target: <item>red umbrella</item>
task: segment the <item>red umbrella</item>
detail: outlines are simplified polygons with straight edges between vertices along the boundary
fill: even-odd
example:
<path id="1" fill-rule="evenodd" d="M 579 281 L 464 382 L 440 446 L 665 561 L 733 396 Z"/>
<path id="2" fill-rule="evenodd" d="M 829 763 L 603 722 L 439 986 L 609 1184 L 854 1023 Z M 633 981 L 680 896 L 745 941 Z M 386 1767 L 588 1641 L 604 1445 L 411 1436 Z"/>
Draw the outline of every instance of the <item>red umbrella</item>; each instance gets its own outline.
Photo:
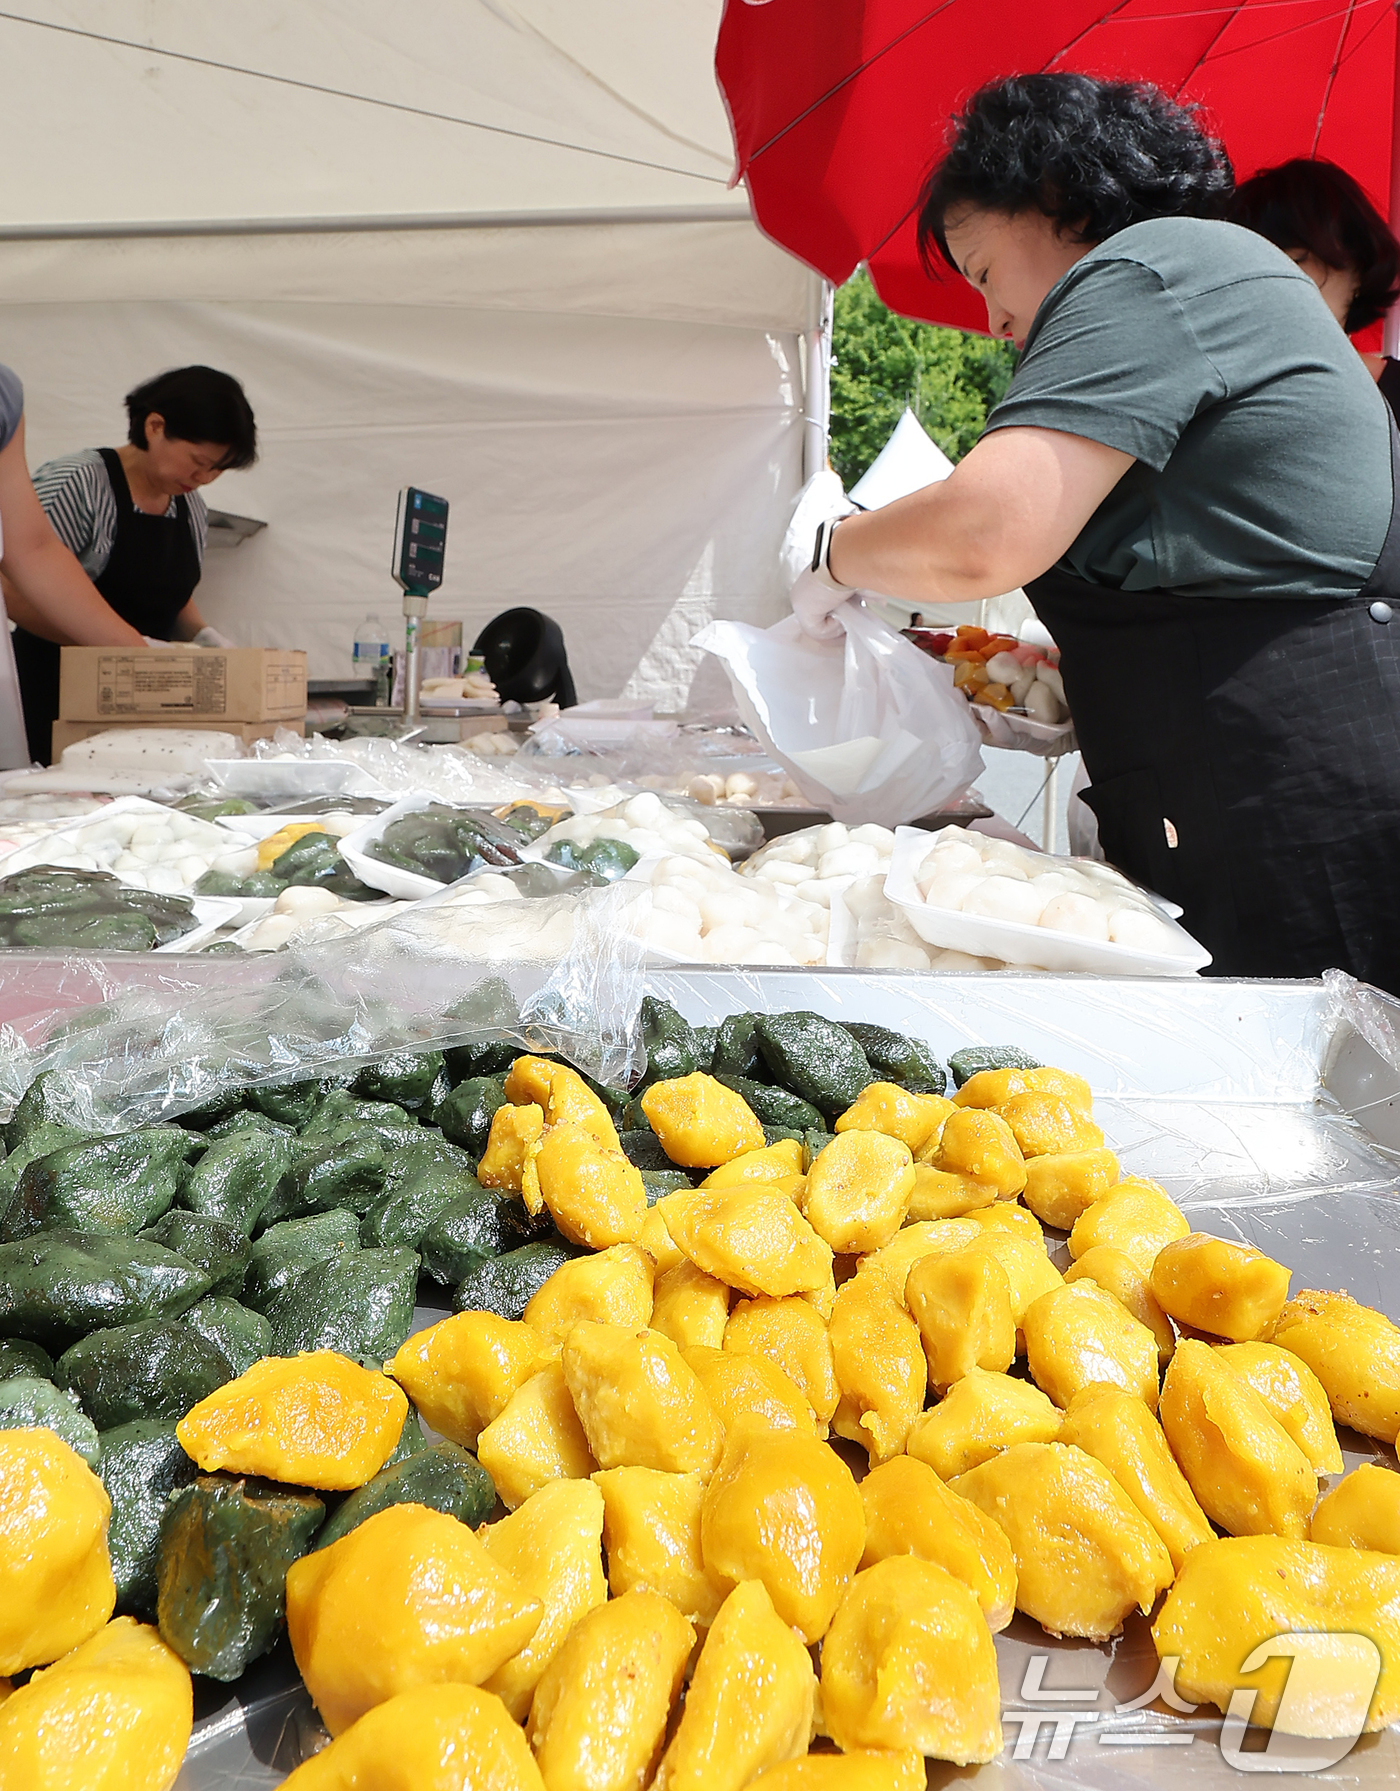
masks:
<path id="1" fill-rule="evenodd" d="M 950 116 L 980 84 L 1006 74 L 1060 70 L 1150 81 L 1177 97 L 1202 103 L 1209 123 L 1227 144 L 1239 176 L 1300 154 L 1333 160 L 1353 174 L 1393 222 L 1400 216 L 1397 90 L 1395 0 L 1000 0 L 727 0 L 717 48 L 717 72 L 730 112 L 737 149 L 737 178 L 746 179 L 755 216 L 766 233 L 836 283 L 864 259 L 885 302 L 908 315 L 985 331 L 986 311 L 964 281 L 928 279 L 918 260 L 913 222 L 920 184 L 943 145 Z"/>

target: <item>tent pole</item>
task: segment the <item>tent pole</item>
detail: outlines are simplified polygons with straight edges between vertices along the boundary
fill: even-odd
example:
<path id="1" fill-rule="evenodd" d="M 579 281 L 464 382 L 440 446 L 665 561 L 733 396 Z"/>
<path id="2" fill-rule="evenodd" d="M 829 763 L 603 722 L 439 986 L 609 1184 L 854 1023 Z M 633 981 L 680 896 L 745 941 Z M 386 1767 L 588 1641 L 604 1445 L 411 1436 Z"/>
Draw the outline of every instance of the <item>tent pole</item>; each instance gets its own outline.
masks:
<path id="1" fill-rule="evenodd" d="M 806 333 L 803 474 L 804 484 L 826 467 L 829 449 L 830 401 L 830 372 L 834 310 L 834 288 L 830 282 L 823 280 L 819 326 Z"/>
<path id="2" fill-rule="evenodd" d="M 1400 236 L 1400 12 L 1392 11 L 1393 27 L 1395 31 L 1395 66 L 1392 105 L 1389 206 L 1389 223 L 1392 231 Z M 1383 352 L 1388 356 L 1400 359 L 1400 301 L 1386 315 L 1383 332 Z"/>

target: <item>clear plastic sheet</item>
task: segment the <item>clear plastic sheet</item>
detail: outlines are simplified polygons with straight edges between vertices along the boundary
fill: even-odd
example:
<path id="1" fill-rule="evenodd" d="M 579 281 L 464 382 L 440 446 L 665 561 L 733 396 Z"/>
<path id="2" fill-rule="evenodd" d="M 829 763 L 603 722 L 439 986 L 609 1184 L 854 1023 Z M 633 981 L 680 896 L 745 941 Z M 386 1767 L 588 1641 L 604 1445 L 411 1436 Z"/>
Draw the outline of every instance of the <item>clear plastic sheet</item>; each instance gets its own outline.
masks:
<path id="1" fill-rule="evenodd" d="M 494 805 L 558 789 L 556 779 L 528 769 L 516 770 L 514 759 L 497 764 L 454 746 L 418 744 L 377 737 L 360 737 L 338 742 L 314 735 L 304 739 L 281 729 L 271 739 L 254 742 L 251 756 L 269 769 L 281 760 L 302 765 L 353 766 L 362 773 L 355 790 L 392 797 L 423 793 L 457 806 Z M 223 783 L 229 780 L 215 769 L 216 780 Z"/>
<path id="2" fill-rule="evenodd" d="M 584 717 L 578 722 L 570 712 L 535 726 L 513 763 L 538 769 L 566 785 L 600 781 L 628 784 L 668 794 L 689 794 L 716 808 L 730 805 L 801 806 L 806 800 L 784 771 L 745 730 L 729 727 L 719 729 L 664 720 Z"/>
<path id="3" fill-rule="evenodd" d="M 340 1074 L 392 1051 L 441 1047 L 489 1037 L 507 1038 L 527 1050 L 559 1051 L 601 1080 L 625 1082 L 640 1068 L 638 1016 L 643 961 L 630 918 L 633 906 L 649 899 L 645 891 L 619 886 L 478 909 L 454 909 L 450 891 L 346 937 L 293 942 L 284 953 L 262 957 L 200 956 L 183 959 L 58 959 L 8 953 L 0 962 L 0 1098 L 12 1104 L 37 1073 L 51 1072 L 56 1100 L 73 1124 L 108 1130 L 155 1123 L 215 1100 L 230 1088 Z"/>
<path id="4" fill-rule="evenodd" d="M 1042 975 L 879 975 L 860 971 L 754 972 L 680 970 L 651 973 L 646 985 L 699 1024 L 745 1010 L 813 1009 L 836 1019 L 872 1021 L 926 1038 L 944 1056 L 961 1045 L 1014 1043 L 1087 1077 L 1096 1092 L 1096 1113 L 1126 1170 L 1159 1178 L 1201 1227 L 1254 1242 L 1294 1268 L 1296 1286 L 1344 1287 L 1400 1322 L 1400 1284 L 1393 1271 L 1400 1221 L 1394 1164 L 1321 1079 L 1356 1040 L 1371 1051 L 1349 1017 L 1373 1012 L 1373 991 L 1314 983 L 1126 980 Z M 1278 1770 L 1279 1761 L 1256 1752 L 1265 1738 L 1227 1733 L 1212 1706 L 1182 1714 L 1154 1694 L 1158 1665 L 1147 1619 L 1134 1615 L 1119 1636 L 1102 1645 L 1052 1638 L 1022 1616 L 996 1637 L 1006 1745 L 997 1762 L 970 1770 L 929 1762 L 928 1783 L 939 1791 L 975 1783 L 986 1791 L 1227 1791 L 1246 1770 Z M 175 1791 L 265 1791 L 324 1743 L 324 1735 L 284 1646 L 232 1688 L 202 1687 L 195 1738 Z M 1400 1731 L 1363 1737 L 1335 1766 L 1309 1772 L 1311 1781 L 1372 1791 L 1400 1780 Z M 1342 1431 L 1347 1469 L 1365 1459 L 1395 1464 L 1390 1450 Z M 1400 1098 L 1400 1065 L 1389 1062 L 1370 1090 Z M 1381 1010 L 1400 1016 L 1391 997 L 1377 996 Z"/>
<path id="5" fill-rule="evenodd" d="M 591 777 L 608 806 L 650 787 L 631 775 L 642 767 L 627 757 L 628 777 L 614 776 L 622 767 L 588 754 L 530 756 L 525 750 L 496 764 L 453 746 L 413 744 L 372 737 L 336 742 L 314 736 L 303 739 L 280 730 L 273 740 L 255 742 L 254 758 L 274 779 L 279 761 L 297 766 L 297 793 L 304 795 L 308 766 L 334 766 L 339 780 L 349 765 L 359 773 L 354 785 L 356 793 L 382 795 L 386 800 L 421 794 L 457 807 L 496 807 L 508 802 L 537 800 L 570 804 L 570 786 L 585 787 Z M 666 792 L 666 806 L 703 821 L 717 843 L 735 857 L 745 856 L 762 845 L 763 829 L 750 811 L 738 806 L 705 804 L 680 794 Z M 246 776 L 235 763 L 227 772 L 215 765 L 214 781 L 241 787 Z M 337 780 L 327 793 L 338 793 L 343 786 Z"/>
<path id="6" fill-rule="evenodd" d="M 1322 975 L 1331 1010 L 1337 1022 L 1350 1026 L 1390 1068 L 1400 1074 L 1400 1001 L 1387 993 L 1357 980 L 1338 970 L 1329 970 Z"/>
<path id="7" fill-rule="evenodd" d="M 1400 1160 L 1400 1002 L 1392 995 L 1363 984 L 1337 970 L 1323 973 L 1334 1024 L 1332 1042 L 1323 1078 L 1337 1099 L 1358 1118 L 1377 1142 Z"/>

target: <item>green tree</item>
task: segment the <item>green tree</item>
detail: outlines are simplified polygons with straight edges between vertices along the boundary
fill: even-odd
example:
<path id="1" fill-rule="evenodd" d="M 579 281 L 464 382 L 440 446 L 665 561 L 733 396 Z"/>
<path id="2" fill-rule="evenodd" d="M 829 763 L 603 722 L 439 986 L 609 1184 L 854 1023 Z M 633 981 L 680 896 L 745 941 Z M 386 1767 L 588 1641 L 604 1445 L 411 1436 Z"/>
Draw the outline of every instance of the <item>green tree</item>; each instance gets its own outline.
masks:
<path id="1" fill-rule="evenodd" d="M 977 440 L 989 412 L 1004 394 L 1015 366 L 1015 351 L 1009 343 L 908 319 L 890 311 L 879 298 L 863 267 L 835 295 L 831 384 L 831 461 L 849 489 L 874 460 L 907 405 L 950 459 L 958 461 Z"/>

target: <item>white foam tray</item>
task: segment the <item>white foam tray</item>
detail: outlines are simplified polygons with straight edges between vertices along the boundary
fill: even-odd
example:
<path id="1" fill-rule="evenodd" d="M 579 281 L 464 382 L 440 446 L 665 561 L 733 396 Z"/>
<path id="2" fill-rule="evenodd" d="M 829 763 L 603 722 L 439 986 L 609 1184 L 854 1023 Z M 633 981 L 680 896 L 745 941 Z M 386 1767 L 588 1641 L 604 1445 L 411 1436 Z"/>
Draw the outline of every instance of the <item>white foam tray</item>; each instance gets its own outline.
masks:
<path id="1" fill-rule="evenodd" d="M 340 854 L 361 881 L 401 900 L 419 900 L 439 893 L 452 885 L 384 862 L 370 855 L 367 847 L 381 838 L 388 825 L 402 816 L 433 806 L 447 806 L 441 798 L 426 794 L 416 794 L 402 799 L 375 816 L 367 817 L 364 824 L 340 840 Z"/>
<path id="2" fill-rule="evenodd" d="M 1076 741 L 1073 719 L 1053 724 L 1043 723 L 1018 710 L 999 711 L 984 704 L 969 703 L 969 709 L 987 743 L 1000 748 L 1028 750 L 1044 757 L 1058 757 L 1074 750 Z"/>
<path id="3" fill-rule="evenodd" d="M 896 844 L 885 886 L 886 897 L 902 909 L 921 938 L 927 943 L 1001 961 L 1010 966 L 1065 972 L 1124 976 L 1189 977 L 1211 962 L 1211 954 L 1153 902 L 1165 925 L 1180 944 L 1179 952 L 1155 954 L 1107 942 L 1099 942 L 1024 923 L 1002 921 L 929 905 L 917 888 L 917 870 L 937 837 L 919 829 L 903 827 L 896 830 Z M 1046 868 L 1073 861 L 1045 854 Z"/>

